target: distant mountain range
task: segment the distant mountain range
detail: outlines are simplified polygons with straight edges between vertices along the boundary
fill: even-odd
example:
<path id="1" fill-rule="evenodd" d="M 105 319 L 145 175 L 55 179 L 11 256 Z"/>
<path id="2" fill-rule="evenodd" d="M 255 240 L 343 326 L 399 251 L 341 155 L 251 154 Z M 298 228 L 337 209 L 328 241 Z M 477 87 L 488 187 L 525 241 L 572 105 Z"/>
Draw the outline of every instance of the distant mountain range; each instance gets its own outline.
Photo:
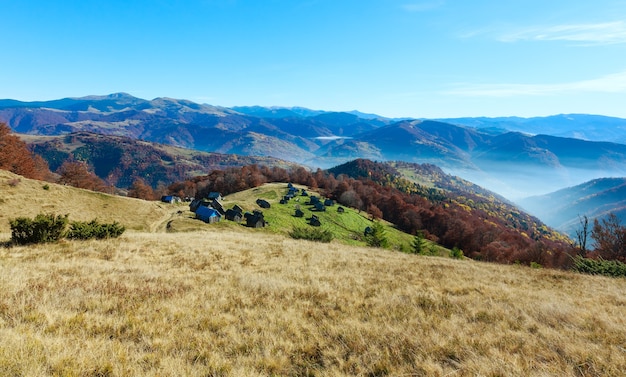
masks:
<path id="1" fill-rule="evenodd" d="M 610 213 L 614 213 L 622 222 L 626 224 L 626 178 L 610 178 L 596 179 L 576 186 L 563 189 L 544 195 L 526 198 L 517 202 L 528 212 L 542 219 L 546 224 L 575 238 L 575 232 L 581 229 L 580 221 L 583 216 L 587 216 L 590 220 L 590 230 L 594 219 L 604 217 Z"/>
<path id="2" fill-rule="evenodd" d="M 482 132 L 498 134 L 511 131 L 520 132 L 533 135 L 542 134 L 592 141 L 602 141 L 626 144 L 626 119 L 596 115 L 580 114 L 562 114 L 553 116 L 528 118 L 512 117 L 504 117 L 488 118 L 484 117 L 472 118 L 457 118 L 439 119 L 444 122 L 475 128 Z"/>
<path id="3" fill-rule="evenodd" d="M 626 145 L 615 142 L 626 140 L 626 119 L 585 115 L 565 115 L 541 118 L 463 118 L 439 120 L 391 119 L 358 112 L 329 112 L 302 108 L 246 107 L 225 108 L 168 98 L 145 100 L 123 93 L 39 102 L 22 102 L 14 100 L 0 100 L 0 121 L 6 122 L 18 133 L 36 135 L 63 135 L 76 132 L 88 132 L 132 138 L 203 151 L 242 155 L 269 156 L 317 167 L 330 167 L 357 158 L 433 163 L 452 173 L 513 199 L 549 192 L 597 178 L 626 175 Z"/>

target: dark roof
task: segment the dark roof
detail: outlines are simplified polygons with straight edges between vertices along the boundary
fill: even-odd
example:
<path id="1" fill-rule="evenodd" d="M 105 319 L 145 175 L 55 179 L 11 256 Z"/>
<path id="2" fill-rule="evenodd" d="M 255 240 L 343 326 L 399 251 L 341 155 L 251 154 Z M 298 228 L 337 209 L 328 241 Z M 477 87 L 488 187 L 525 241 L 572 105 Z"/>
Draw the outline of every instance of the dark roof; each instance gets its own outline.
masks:
<path id="1" fill-rule="evenodd" d="M 194 199 L 190 204 L 190 209 L 192 212 L 196 212 L 199 207 L 202 206 L 209 206 L 210 204 L 207 200 L 203 199 Z"/>
<path id="2" fill-rule="evenodd" d="M 215 209 L 221 214 L 225 214 L 225 211 L 222 205 L 217 199 L 213 199 L 211 203 L 211 206 Z"/>
<path id="3" fill-rule="evenodd" d="M 321 223 L 319 219 L 316 215 L 313 215 L 309 220 L 309 224 L 313 226 L 321 226 Z"/>
<path id="4" fill-rule="evenodd" d="M 250 213 L 248 212 L 244 215 L 246 219 L 246 225 L 249 227 L 264 227 L 266 224 L 263 214 L 259 211 L 255 211 L 254 213 Z"/>
<path id="5" fill-rule="evenodd" d="M 208 199 L 217 199 L 221 198 L 221 194 L 218 192 L 210 192 L 208 196 Z"/>
<path id="6" fill-rule="evenodd" d="M 324 211 L 326 210 L 325 206 L 321 202 L 317 202 L 316 204 L 315 202 L 315 209 L 318 211 Z"/>
<path id="7" fill-rule="evenodd" d="M 218 222 L 221 217 L 221 216 L 218 211 L 212 208 L 201 206 L 196 210 L 196 217 L 206 222 L 210 222 L 212 217 L 218 217 Z"/>
<path id="8" fill-rule="evenodd" d="M 225 215 L 226 219 L 232 221 L 241 221 L 243 217 L 241 212 L 237 211 L 233 209 L 228 209 L 227 211 L 226 209 Z"/>
<path id="9" fill-rule="evenodd" d="M 271 206 L 269 202 L 263 199 L 257 199 L 256 201 L 257 205 L 258 205 L 263 208 L 270 208 Z"/>

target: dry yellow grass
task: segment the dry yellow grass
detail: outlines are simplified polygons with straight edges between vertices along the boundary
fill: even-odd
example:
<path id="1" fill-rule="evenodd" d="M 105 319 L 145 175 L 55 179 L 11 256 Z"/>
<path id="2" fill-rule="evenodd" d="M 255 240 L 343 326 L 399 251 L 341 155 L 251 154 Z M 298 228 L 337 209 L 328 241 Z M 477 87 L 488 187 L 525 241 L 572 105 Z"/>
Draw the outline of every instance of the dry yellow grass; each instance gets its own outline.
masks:
<path id="1" fill-rule="evenodd" d="M 106 194 L 24 178 L 1 169 L 0 171 L 0 233 L 10 232 L 9 219 L 19 217 L 33 217 L 40 213 L 69 214 L 69 219 L 75 221 L 88 221 L 96 218 L 103 222 L 119 221 L 130 231 L 156 231 L 164 228 L 169 220 L 177 217 L 177 208 L 168 204 L 157 202 L 151 202 L 130 198 Z M 188 209 L 185 205 L 182 210 Z"/>
<path id="2" fill-rule="evenodd" d="M 626 368 L 626 279 L 612 279 L 555 271 L 408 255 L 391 251 L 347 246 L 336 242 L 321 244 L 299 241 L 230 224 L 207 226 L 178 213 L 178 206 L 104 195 L 68 187 L 31 181 L 0 170 L 0 242 L 10 239 L 8 219 L 43 212 L 69 213 L 72 220 L 120 221 L 132 230 L 118 239 L 103 241 L 63 241 L 57 244 L 0 248 L 0 376 L 302 376 L 622 376 Z"/>
<path id="3" fill-rule="evenodd" d="M 0 248 L 0 373 L 4 376 L 231 376 L 307 375 L 330 376 L 621 376 L 626 370 L 626 280 L 587 276 L 564 272 L 408 255 L 384 250 L 297 241 L 271 234 L 212 228 L 202 232 L 178 233 L 127 233 L 117 240 L 73 242 L 39 246 Z"/>

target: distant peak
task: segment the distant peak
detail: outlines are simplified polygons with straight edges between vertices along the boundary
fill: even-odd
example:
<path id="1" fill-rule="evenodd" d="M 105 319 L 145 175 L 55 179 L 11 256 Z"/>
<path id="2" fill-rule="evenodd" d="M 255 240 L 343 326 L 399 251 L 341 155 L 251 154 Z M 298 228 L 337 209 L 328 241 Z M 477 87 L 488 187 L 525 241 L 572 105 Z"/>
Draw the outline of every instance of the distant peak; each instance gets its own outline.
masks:
<path id="1" fill-rule="evenodd" d="M 97 100 L 118 99 L 128 99 L 132 100 L 138 98 L 124 92 L 116 92 L 118 93 L 114 93 L 106 95 L 90 95 L 82 97 L 77 98 L 75 99 L 86 100 Z"/>

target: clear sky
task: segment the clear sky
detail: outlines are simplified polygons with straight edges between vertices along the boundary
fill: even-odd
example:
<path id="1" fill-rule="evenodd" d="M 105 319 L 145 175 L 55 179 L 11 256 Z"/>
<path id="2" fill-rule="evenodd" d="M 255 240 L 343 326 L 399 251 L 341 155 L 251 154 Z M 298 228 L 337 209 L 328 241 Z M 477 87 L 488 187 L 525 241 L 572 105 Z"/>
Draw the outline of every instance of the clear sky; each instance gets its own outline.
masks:
<path id="1" fill-rule="evenodd" d="M 0 0 L 0 97 L 29 101 L 126 92 L 141 98 L 170 97 L 221 106 L 257 105 L 268 106 L 301 106 L 315 109 L 341 111 L 357 110 L 391 117 L 538 116 L 566 113 L 586 113 L 626 117 L 626 0 L 191 0 Z"/>

